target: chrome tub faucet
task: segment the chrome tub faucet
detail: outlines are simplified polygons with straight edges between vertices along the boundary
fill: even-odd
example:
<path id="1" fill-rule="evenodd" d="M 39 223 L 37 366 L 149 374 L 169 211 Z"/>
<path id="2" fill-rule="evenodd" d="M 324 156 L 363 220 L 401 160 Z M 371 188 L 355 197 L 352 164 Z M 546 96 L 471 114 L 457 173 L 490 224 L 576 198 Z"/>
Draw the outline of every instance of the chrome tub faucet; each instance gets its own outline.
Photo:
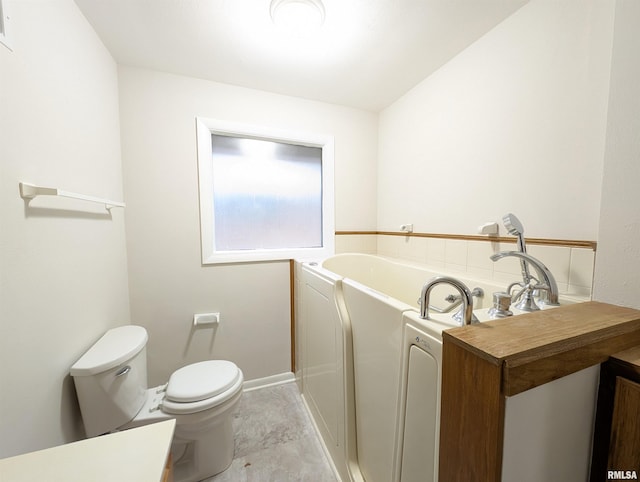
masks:
<path id="1" fill-rule="evenodd" d="M 558 288 L 555 279 L 550 271 L 542 262 L 530 255 L 517 251 L 508 251 L 506 252 L 500 252 L 491 256 L 490 259 L 495 262 L 506 257 L 516 257 L 520 259 L 522 263 L 530 265 L 534 268 L 539 278 L 537 279 L 530 275 L 524 279 L 522 283 L 514 283 L 509 286 L 508 290 L 509 294 L 513 286 L 518 285 L 522 287 L 522 290 L 514 296 L 514 301 L 520 298 L 520 302 L 515 307 L 524 311 L 535 311 L 539 309 L 533 298 L 533 294 L 535 290 L 540 290 L 546 292 L 547 297 L 540 297 L 539 302 L 549 306 L 559 306 L 559 301 Z"/>
<path id="2" fill-rule="evenodd" d="M 473 314 L 473 297 L 471 292 L 467 286 L 462 282 L 454 278 L 445 276 L 437 276 L 426 282 L 422 289 L 420 301 L 420 317 L 423 319 L 429 319 L 429 300 L 431 291 L 437 284 L 449 284 L 455 288 L 460 294 L 462 300 L 461 319 L 457 321 L 467 325 L 478 321 Z"/>

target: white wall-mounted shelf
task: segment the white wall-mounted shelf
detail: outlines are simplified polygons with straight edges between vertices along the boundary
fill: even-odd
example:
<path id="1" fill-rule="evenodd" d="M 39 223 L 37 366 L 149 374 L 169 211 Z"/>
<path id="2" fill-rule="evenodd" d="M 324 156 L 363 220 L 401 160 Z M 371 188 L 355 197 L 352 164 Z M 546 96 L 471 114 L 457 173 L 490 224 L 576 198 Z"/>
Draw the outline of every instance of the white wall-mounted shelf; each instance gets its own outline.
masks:
<path id="1" fill-rule="evenodd" d="M 62 190 L 55 188 L 37 186 L 32 184 L 19 182 L 20 196 L 24 199 L 30 200 L 38 196 L 55 196 L 75 199 L 102 204 L 103 204 L 107 210 L 117 207 L 123 208 L 126 206 L 124 202 L 114 201 L 110 200 Z"/>
<path id="2" fill-rule="evenodd" d="M 9 8 L 7 0 L 0 0 L 0 43 L 9 49 L 9 50 L 13 50 L 12 46 L 11 23 L 11 17 L 9 13 Z"/>

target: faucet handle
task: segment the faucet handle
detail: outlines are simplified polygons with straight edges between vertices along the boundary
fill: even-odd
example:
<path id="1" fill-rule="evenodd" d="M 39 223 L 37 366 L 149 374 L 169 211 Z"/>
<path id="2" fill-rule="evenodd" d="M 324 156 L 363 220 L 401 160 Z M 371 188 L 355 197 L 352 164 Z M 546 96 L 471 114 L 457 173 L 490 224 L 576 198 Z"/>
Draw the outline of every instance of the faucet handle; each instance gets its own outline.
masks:
<path id="1" fill-rule="evenodd" d="M 493 292 L 493 302 L 495 308 L 504 311 L 508 311 L 510 307 L 511 303 L 511 294 L 504 292 Z"/>
<path id="2" fill-rule="evenodd" d="M 544 284 L 536 286 L 533 292 L 533 296 L 537 298 L 538 303 L 543 306 L 559 306 L 559 302 L 552 302 L 550 297 L 551 289 L 548 285 Z"/>
<path id="3" fill-rule="evenodd" d="M 490 308 L 488 312 L 489 316 L 493 319 L 499 318 L 503 318 L 514 315 L 509 309 L 511 304 L 511 295 L 506 292 L 493 292 L 493 300 L 494 306 Z"/>
<path id="4" fill-rule="evenodd" d="M 527 312 L 539 311 L 540 309 L 537 305 L 534 299 L 533 295 L 533 291 L 534 291 L 532 287 L 526 287 L 522 292 L 519 302 L 514 306 L 519 310 Z"/>

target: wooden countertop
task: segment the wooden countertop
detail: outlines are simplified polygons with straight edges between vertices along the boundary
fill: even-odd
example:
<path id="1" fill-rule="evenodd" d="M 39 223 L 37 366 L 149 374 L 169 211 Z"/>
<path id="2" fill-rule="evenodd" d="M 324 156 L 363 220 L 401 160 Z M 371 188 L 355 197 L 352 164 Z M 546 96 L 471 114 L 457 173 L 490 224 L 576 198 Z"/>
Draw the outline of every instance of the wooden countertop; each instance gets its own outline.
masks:
<path id="1" fill-rule="evenodd" d="M 159 482 L 162 478 L 170 448 L 176 420 L 168 420 L 163 422 L 89 439 L 0 460 L 0 481 L 5 482 L 31 482 L 35 481 L 60 482 Z"/>
<path id="2" fill-rule="evenodd" d="M 604 362 L 612 354 L 640 345 L 640 311 L 599 302 L 591 301 L 483 323 L 446 330 L 442 338 L 469 350 L 490 363 L 503 367 L 502 390 L 504 395 L 511 396 L 588 367 Z M 625 356 L 640 357 L 639 348 Z"/>

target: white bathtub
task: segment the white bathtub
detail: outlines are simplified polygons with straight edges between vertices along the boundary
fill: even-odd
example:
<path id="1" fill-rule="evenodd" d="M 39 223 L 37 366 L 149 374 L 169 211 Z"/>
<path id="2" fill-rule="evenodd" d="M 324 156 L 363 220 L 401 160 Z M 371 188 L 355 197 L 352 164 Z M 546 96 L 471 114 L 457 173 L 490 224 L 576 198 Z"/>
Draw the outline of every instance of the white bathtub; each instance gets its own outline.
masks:
<path id="1" fill-rule="evenodd" d="M 296 264 L 297 376 L 306 404 L 339 475 L 345 481 L 388 482 L 436 481 L 437 477 L 442 330 L 457 326 L 449 314 L 430 313 L 432 320 L 420 320 L 418 300 L 423 284 L 435 275 L 449 274 L 464 282 L 470 289 L 481 288 L 485 295 L 474 299 L 475 312 L 481 320 L 486 320 L 493 292 L 506 289 L 492 281 L 470 279 L 459 274 L 436 272 L 426 267 L 365 254 L 342 254 L 327 259 L 320 263 L 301 262 Z M 519 480 L 534 480 L 540 474 L 534 470 L 530 479 L 524 478 L 512 461 L 520 461 L 517 452 L 505 458 L 504 481 L 516 473 Z M 450 304 L 443 299 L 449 294 L 458 294 L 452 286 L 439 285 L 432 291 L 430 303 L 442 308 Z M 588 393 L 587 400 L 594 400 L 597 373 L 593 371 L 583 377 L 579 392 Z M 576 415 L 568 414 L 572 421 L 572 433 L 589 440 L 590 423 L 573 423 L 576 417 L 585 417 L 582 410 Z M 518 421 L 523 410 L 528 410 L 526 403 L 516 411 L 507 408 L 507 415 Z M 582 465 L 582 456 L 590 451 L 581 441 L 577 465 Z M 504 439 L 520 437 L 516 430 L 512 435 L 507 425 Z M 585 411 L 593 410 L 593 404 L 586 403 Z M 548 446 L 539 448 L 542 458 Z"/>

